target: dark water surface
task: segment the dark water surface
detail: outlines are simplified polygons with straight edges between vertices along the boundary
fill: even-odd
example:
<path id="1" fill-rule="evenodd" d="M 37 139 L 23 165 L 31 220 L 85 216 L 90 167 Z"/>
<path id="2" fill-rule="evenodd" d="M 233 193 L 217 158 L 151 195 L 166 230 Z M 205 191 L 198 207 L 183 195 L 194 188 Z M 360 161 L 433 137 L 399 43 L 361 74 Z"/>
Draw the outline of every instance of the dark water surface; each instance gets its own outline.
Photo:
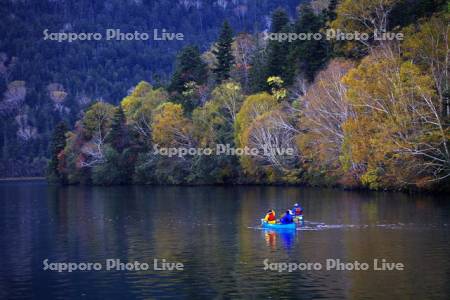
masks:
<path id="1" fill-rule="evenodd" d="M 59 299 L 150 299 L 168 297 L 203 299 L 217 298 L 386 299 L 448 299 L 450 295 L 450 200 L 448 196 L 414 196 L 392 193 L 369 193 L 285 187 L 51 187 L 42 182 L 0 183 L 0 299 L 24 298 Z M 267 208 L 274 208 L 279 212 L 299 200 L 306 210 L 305 226 L 294 232 L 265 231 L 259 228 L 259 220 Z M 282 272 L 264 270 L 264 259 L 270 262 L 319 262 L 325 267 L 326 259 L 339 259 L 343 262 L 366 262 L 371 265 L 369 271 L 339 271 L 333 270 Z M 45 258 L 52 262 L 101 262 L 104 270 L 96 271 L 55 272 L 43 270 Z M 110 258 L 130 262 L 148 263 L 151 267 L 149 271 L 105 271 L 105 260 Z M 405 264 L 405 271 L 373 271 L 372 264 L 376 258 Z M 153 259 L 184 263 L 184 271 L 153 271 Z"/>

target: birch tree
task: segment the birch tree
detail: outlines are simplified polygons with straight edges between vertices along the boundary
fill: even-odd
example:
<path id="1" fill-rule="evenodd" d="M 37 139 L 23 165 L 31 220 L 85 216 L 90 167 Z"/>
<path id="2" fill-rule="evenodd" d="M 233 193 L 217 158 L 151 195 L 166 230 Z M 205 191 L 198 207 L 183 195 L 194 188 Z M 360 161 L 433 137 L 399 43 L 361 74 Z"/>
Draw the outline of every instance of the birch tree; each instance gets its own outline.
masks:
<path id="1" fill-rule="evenodd" d="M 340 167 L 339 159 L 344 141 L 344 132 L 342 126 L 347 119 L 354 116 L 354 112 L 351 106 L 346 100 L 346 94 L 347 88 L 341 80 L 344 75 L 355 65 L 351 62 L 346 60 L 336 59 L 330 62 L 325 70 L 321 71 L 316 78 L 313 84 L 308 88 L 304 97 L 300 97 L 300 107 L 301 113 L 300 126 L 305 131 L 300 133 L 298 140 L 302 153 L 306 159 L 312 162 L 323 167 L 325 166 L 332 171 Z"/>
<path id="2" fill-rule="evenodd" d="M 406 57 L 410 59 L 416 64 L 426 71 L 430 72 L 434 82 L 439 99 L 441 103 L 441 109 L 443 117 L 450 116 L 450 90 L 449 81 L 450 59 L 449 36 L 450 38 L 449 22 L 449 18 L 448 14 L 438 14 L 433 16 L 428 20 L 424 21 L 419 25 L 417 30 L 412 26 L 407 29 L 406 38 L 402 45 Z"/>
<path id="3" fill-rule="evenodd" d="M 96 102 L 86 113 L 82 120 L 83 131 L 85 136 L 88 140 L 81 148 L 81 153 L 83 153 L 87 160 L 81 162 L 82 167 L 91 167 L 103 163 L 105 158 L 104 151 L 105 139 L 111 125 L 111 121 L 114 113 L 114 106 L 103 102 Z"/>
<path id="4" fill-rule="evenodd" d="M 347 98 L 355 110 L 356 116 L 348 120 L 344 128 L 349 144 L 349 152 L 353 160 L 367 164 L 367 173 L 376 170 L 377 175 L 383 174 L 389 180 L 402 184 L 422 184 L 427 181 L 440 181 L 450 176 L 450 156 L 448 141 L 450 136 L 450 132 L 440 112 L 440 103 L 435 91 L 432 77 L 422 72 L 416 65 L 408 61 L 404 62 L 398 57 L 389 58 L 379 57 L 374 53 L 363 60 L 358 68 L 351 70 L 343 79 L 344 83 L 348 85 Z"/>

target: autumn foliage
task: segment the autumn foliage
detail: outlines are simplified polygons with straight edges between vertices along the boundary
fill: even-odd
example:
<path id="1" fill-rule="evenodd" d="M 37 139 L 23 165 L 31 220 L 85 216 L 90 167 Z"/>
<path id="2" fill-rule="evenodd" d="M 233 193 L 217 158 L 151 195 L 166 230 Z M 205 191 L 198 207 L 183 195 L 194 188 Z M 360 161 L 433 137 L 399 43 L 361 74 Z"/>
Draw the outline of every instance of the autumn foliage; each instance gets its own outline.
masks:
<path id="1" fill-rule="evenodd" d="M 205 79 L 201 70 L 208 64 L 192 65 L 191 57 L 184 53 L 184 58 L 189 64 L 178 63 L 180 72 L 174 75 L 178 85 L 169 93 L 162 87 L 154 87 L 146 82 L 140 82 L 120 104 L 120 109 L 115 109 L 112 105 L 99 102 L 87 109 L 73 131 L 68 133 L 64 149 L 54 155 L 53 167 L 58 166 L 57 173 L 71 183 L 88 182 L 111 184 L 136 182 L 154 184 L 250 183 L 332 185 L 378 189 L 446 189 L 450 179 L 450 144 L 448 66 L 448 14 L 441 12 L 420 21 L 417 25 L 402 28 L 406 38 L 402 41 L 379 42 L 373 41 L 356 46 L 354 42 L 337 45 L 343 49 L 358 50 L 358 59 L 339 57 L 333 58 L 316 74 L 312 83 L 300 76 L 296 78 L 297 85 L 289 85 L 279 76 L 266 77 L 266 87 L 252 94 L 248 93 L 252 68 L 256 68 L 249 56 L 258 51 L 255 40 L 249 35 L 240 35 L 229 45 L 235 57 L 229 73 L 227 69 L 218 82 Z M 330 26 L 341 26 L 350 30 L 363 30 L 372 34 L 376 31 L 389 28 L 389 13 L 399 5 L 397 1 L 378 0 L 374 1 L 342 1 L 336 10 L 337 16 Z M 258 154 L 234 156 L 219 155 L 201 156 L 193 155 L 168 157 L 154 151 L 155 147 L 184 148 L 213 148 L 222 144 L 234 148 L 259 149 Z M 60 86 L 52 86 L 49 90 L 56 100 L 63 97 Z M 20 84 L 10 90 L 20 101 Z M 108 137 L 114 136 L 115 141 L 123 137 L 124 143 L 111 143 Z M 202 56 L 213 60 L 214 51 Z M 189 81 L 184 81 L 182 74 L 191 74 Z"/>

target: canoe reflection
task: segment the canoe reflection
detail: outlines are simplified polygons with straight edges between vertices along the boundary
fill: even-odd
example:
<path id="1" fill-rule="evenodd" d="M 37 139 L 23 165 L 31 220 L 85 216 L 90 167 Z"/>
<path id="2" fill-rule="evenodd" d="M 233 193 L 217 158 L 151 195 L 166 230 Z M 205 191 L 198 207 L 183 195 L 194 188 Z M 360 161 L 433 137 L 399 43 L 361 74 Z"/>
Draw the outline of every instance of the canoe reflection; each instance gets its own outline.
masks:
<path id="1" fill-rule="evenodd" d="M 264 236 L 266 243 L 266 245 L 272 249 L 276 249 L 278 239 L 279 240 L 280 240 L 284 248 L 289 249 L 295 244 L 296 231 L 294 230 L 278 230 L 280 231 L 267 229 L 265 230 L 264 231 Z"/>

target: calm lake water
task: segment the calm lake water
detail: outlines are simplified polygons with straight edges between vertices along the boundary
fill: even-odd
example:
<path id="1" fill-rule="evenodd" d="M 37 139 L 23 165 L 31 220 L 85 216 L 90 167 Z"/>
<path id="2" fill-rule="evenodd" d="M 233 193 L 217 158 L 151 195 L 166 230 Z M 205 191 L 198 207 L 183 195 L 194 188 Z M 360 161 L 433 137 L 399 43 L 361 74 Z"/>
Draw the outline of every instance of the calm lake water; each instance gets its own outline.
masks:
<path id="1" fill-rule="evenodd" d="M 450 295 L 450 203 L 448 195 L 436 196 L 411 196 L 393 193 L 377 193 L 285 187 L 55 187 L 41 182 L 0 183 L 0 299 L 28 298 L 117 299 L 134 298 L 141 299 L 170 297 L 183 298 L 225 298 L 378 299 L 448 299 Z M 297 201 L 304 205 L 306 221 L 304 226 L 294 232 L 278 232 L 261 230 L 259 220 L 268 208 L 274 208 L 279 213 Z M 264 259 L 277 263 L 294 263 L 319 262 L 325 267 L 326 259 L 339 259 L 343 262 L 366 262 L 371 265 L 369 271 L 312 271 L 278 272 L 264 269 Z M 104 270 L 86 272 L 80 271 L 60 273 L 43 269 L 45 258 L 52 262 L 101 262 Z M 149 263 L 151 271 L 106 271 L 105 260 L 110 258 L 130 262 Z M 384 259 L 405 264 L 405 271 L 373 271 L 373 259 Z M 153 271 L 154 258 L 184 264 L 184 271 Z"/>

